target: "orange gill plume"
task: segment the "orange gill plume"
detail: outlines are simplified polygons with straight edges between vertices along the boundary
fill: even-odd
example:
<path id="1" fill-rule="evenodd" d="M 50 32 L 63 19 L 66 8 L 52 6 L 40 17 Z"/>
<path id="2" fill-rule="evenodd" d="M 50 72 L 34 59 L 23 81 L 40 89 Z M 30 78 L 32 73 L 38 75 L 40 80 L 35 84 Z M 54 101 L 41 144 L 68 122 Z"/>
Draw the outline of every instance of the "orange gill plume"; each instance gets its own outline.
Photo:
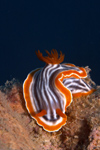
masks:
<path id="1" fill-rule="evenodd" d="M 53 49 L 51 51 L 51 55 L 46 49 L 46 54 L 47 52 L 48 56 L 43 56 L 42 54 L 38 49 L 38 52 L 36 52 L 37 57 L 42 61 L 48 64 L 61 64 L 59 63 L 63 62 L 64 58 L 64 53 L 63 55 L 61 51 L 60 50 L 60 54 L 59 56 L 57 50 Z"/>

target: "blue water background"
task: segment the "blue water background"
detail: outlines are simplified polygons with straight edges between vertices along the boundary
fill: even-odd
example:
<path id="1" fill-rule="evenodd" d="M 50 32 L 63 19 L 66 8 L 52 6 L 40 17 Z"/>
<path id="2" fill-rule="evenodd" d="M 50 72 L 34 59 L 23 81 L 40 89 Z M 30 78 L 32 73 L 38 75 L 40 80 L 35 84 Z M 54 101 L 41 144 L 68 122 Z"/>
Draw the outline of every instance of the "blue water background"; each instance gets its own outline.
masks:
<path id="1" fill-rule="evenodd" d="M 72 63 L 79 66 L 88 66 L 93 70 L 90 72 L 91 78 L 95 81 L 97 85 L 100 85 L 100 1 L 95 0 L 55 0 L 46 1 L 38 0 L 29 0 L 31 1 L 23 0 L 18 1 L 10 0 L 2 0 L 0 3 L 0 85 L 3 85 L 7 80 L 11 80 L 12 78 L 16 78 L 23 82 L 29 72 L 37 68 L 43 67 L 46 63 L 39 61 L 34 52 L 39 49 L 45 56 L 45 50 L 57 49 L 59 52 L 60 50 L 65 54 L 65 58 L 64 62 L 68 63 Z"/>

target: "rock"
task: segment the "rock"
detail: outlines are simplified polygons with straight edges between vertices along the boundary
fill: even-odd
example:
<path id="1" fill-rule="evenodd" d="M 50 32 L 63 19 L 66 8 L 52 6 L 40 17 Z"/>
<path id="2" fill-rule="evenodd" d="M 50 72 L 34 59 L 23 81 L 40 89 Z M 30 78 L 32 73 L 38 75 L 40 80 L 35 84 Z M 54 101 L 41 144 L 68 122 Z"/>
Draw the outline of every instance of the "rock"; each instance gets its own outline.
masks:
<path id="1" fill-rule="evenodd" d="M 37 124 L 35 120 L 31 118 L 25 106 L 25 102 L 23 96 L 22 88 L 22 84 L 18 81 L 14 79 L 11 82 L 7 81 L 5 85 L 0 87 L 0 150 L 21 150 L 19 149 L 26 150 L 92 150 L 97 149 L 95 150 L 100 150 L 100 86 L 99 88 L 98 86 L 96 91 L 90 95 L 74 99 L 70 106 L 67 108 L 66 113 L 68 119 L 65 126 L 64 126 L 57 132 L 52 133 L 46 132 L 43 128 L 38 125 Z M 86 79 L 88 83 L 89 82 L 93 83 L 90 78 Z"/>

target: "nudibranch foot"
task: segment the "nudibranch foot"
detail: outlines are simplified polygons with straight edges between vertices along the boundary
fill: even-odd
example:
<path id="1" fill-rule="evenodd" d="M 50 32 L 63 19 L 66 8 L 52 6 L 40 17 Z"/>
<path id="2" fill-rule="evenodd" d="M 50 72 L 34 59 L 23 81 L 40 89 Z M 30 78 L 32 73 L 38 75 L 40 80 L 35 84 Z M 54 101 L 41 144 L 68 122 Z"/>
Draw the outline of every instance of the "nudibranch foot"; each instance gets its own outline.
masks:
<path id="1" fill-rule="evenodd" d="M 50 54 L 47 50 L 46 53 L 49 55 L 44 57 L 40 51 L 38 49 L 38 52 L 36 52 L 37 57 L 42 61 L 44 61 L 46 64 L 44 68 L 34 70 L 30 73 L 29 74 L 24 82 L 23 87 L 23 92 L 26 104 L 26 107 L 32 117 L 36 120 L 39 125 L 43 127 L 46 131 L 51 132 L 58 131 L 62 126 L 66 124 L 67 117 L 65 114 L 66 109 L 71 103 L 73 99 L 73 97 L 78 97 L 90 94 L 94 92 L 95 90 L 87 83 L 84 80 L 87 76 L 86 70 L 82 67 L 78 67 L 72 64 L 59 64 L 64 60 L 64 56 L 61 51 L 59 56 L 56 50 L 52 50 Z"/>

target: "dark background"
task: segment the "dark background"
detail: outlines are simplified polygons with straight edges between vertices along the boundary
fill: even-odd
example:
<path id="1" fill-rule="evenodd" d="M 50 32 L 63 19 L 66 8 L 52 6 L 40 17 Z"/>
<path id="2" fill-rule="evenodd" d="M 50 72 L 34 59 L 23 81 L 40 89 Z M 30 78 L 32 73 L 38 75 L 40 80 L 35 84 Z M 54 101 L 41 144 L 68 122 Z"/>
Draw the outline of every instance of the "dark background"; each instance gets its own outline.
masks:
<path id="1" fill-rule="evenodd" d="M 65 58 L 64 62 L 68 63 L 72 63 L 79 66 L 89 66 L 92 70 L 91 74 L 91 78 L 100 86 L 100 29 L 100 0 L 96 1 L 97 0 L 49 0 L 51 1 L 45 0 L 46 1 L 40 0 L 32 0 L 28 1 L 24 0 L 2 0 L 0 3 L 0 85 L 3 85 L 7 80 L 11 80 L 12 78 L 16 78 L 23 82 L 27 75 L 30 71 L 36 68 L 43 67 L 44 63 L 39 60 L 38 59 L 35 54 L 35 50 L 40 50 L 45 56 L 45 50 L 57 49 L 57 51 L 61 51 L 65 54 Z"/>

